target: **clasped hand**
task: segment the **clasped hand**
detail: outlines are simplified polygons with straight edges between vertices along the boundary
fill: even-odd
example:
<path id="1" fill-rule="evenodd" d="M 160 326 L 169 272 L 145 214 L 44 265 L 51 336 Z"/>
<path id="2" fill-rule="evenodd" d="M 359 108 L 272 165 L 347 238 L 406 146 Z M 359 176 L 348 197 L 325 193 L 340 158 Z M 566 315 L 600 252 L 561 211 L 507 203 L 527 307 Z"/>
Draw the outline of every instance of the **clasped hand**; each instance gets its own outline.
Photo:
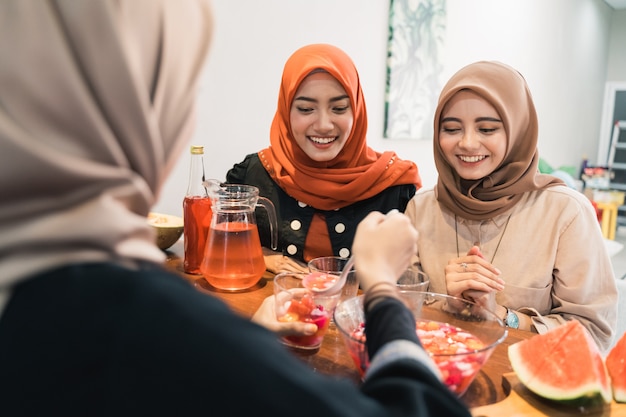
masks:
<path id="1" fill-rule="evenodd" d="M 465 256 L 450 260 L 445 269 L 446 286 L 448 294 L 475 302 L 475 303 L 492 311 L 496 311 L 497 304 L 495 298 L 496 293 L 504 289 L 504 281 L 500 277 L 501 271 L 494 266 L 484 258 L 478 246 L 473 246 Z"/>

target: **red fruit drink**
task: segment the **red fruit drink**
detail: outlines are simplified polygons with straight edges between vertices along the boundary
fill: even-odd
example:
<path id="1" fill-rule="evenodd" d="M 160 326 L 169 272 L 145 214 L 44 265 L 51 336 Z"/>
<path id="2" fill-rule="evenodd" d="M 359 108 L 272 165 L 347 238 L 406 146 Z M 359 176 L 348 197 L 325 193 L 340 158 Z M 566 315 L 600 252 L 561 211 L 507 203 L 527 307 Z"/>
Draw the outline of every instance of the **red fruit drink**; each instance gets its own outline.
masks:
<path id="1" fill-rule="evenodd" d="M 212 218 L 211 201 L 208 197 L 191 196 L 193 197 L 185 197 L 183 202 L 184 220 L 184 272 L 191 274 L 201 274 L 200 268 L 204 257 L 205 245 Z"/>
<path id="2" fill-rule="evenodd" d="M 429 354 L 440 370 L 443 381 L 455 394 L 461 395 L 466 391 L 483 364 L 487 359 L 488 353 L 483 350 L 487 346 L 476 336 L 460 328 L 444 323 L 427 320 L 418 320 L 416 324 L 416 332 L 424 348 Z M 349 352 L 362 376 L 369 365 L 369 361 L 365 347 L 365 326 L 363 323 L 351 333 L 351 340 L 347 343 Z"/>
<path id="3" fill-rule="evenodd" d="M 474 335 L 460 328 L 444 323 L 432 321 L 417 321 L 417 334 L 425 350 L 429 353 L 441 372 L 443 382 L 454 392 L 461 395 L 465 392 L 484 363 L 489 355 L 483 349 L 487 346 Z"/>
<path id="4" fill-rule="evenodd" d="M 277 320 L 284 322 L 299 321 L 316 324 L 318 329 L 315 334 L 307 336 L 287 336 L 283 338 L 289 343 L 299 347 L 309 347 L 313 348 L 317 347 L 321 344 L 330 322 L 330 313 L 323 308 L 323 306 L 315 304 L 310 296 L 306 296 L 299 300 L 293 299 L 289 302 L 291 303 L 286 313 Z"/>
<path id="5" fill-rule="evenodd" d="M 218 224 L 210 230 L 207 240 L 205 257 L 201 271 L 207 282 L 216 288 L 227 290 L 241 290 L 254 286 L 261 278 L 266 269 L 259 237 L 257 225 L 252 223 L 236 222 L 226 222 Z"/>

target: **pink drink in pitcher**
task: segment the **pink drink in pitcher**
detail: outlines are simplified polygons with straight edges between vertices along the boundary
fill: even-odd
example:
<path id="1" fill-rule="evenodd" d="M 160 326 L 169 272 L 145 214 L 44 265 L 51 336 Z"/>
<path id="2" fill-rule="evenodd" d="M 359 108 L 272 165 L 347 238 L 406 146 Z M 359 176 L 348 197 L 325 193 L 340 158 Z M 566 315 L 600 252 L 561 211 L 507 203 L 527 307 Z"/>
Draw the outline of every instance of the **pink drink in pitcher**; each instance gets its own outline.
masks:
<path id="1" fill-rule="evenodd" d="M 226 290 L 240 290 L 254 286 L 261 278 L 266 268 L 261 247 L 257 226 L 253 223 L 235 222 L 224 222 L 216 225 L 210 230 L 206 244 L 205 257 L 202 269 L 202 273 L 207 282 L 216 288 Z"/>
<path id="2" fill-rule="evenodd" d="M 213 181 L 206 183 L 208 192 L 212 202 L 212 218 L 207 239 L 201 271 L 206 281 L 215 288 L 230 291 L 244 290 L 257 284 L 266 269 L 254 210 L 257 206 L 265 208 L 268 214 L 271 236 L 271 247 L 275 251 L 277 238 L 277 226 L 275 209 L 270 199 L 258 196 L 258 188 L 249 185 L 237 184 L 226 184 Z"/>

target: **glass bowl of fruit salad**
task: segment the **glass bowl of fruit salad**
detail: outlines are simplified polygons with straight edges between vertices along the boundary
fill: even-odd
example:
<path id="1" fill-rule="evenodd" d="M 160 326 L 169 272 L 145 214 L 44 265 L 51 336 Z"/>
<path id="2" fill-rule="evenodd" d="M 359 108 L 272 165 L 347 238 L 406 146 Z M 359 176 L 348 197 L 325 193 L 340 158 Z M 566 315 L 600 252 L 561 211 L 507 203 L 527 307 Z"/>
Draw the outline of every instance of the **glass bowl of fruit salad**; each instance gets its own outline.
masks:
<path id="1" fill-rule="evenodd" d="M 442 380 L 457 396 L 462 396 L 491 355 L 496 346 L 506 338 L 507 330 L 502 320 L 494 313 L 472 302 L 448 295 L 426 292 L 405 291 L 400 293 L 416 318 L 416 332 L 423 346 L 440 370 Z M 365 343 L 365 324 L 363 308 L 363 295 L 342 302 L 335 308 L 334 321 L 341 334 L 348 351 L 358 369 L 363 377 L 369 365 L 369 359 Z"/>

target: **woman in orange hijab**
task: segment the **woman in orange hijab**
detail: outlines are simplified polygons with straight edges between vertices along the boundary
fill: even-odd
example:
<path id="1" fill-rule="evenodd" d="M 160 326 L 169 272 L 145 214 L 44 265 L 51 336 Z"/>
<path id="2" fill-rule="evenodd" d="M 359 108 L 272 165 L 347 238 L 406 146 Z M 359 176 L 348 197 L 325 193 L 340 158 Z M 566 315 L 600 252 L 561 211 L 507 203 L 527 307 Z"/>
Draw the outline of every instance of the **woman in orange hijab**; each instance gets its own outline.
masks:
<path id="1" fill-rule="evenodd" d="M 258 187 L 261 195 L 270 199 L 276 207 L 279 231 L 278 251 L 283 253 L 266 256 L 266 265 L 270 271 L 301 269 L 290 257 L 305 262 L 317 256 L 333 256 L 349 257 L 357 224 L 372 210 L 386 212 L 392 209 L 403 210 L 421 184 L 416 164 L 400 159 L 391 151 L 380 153 L 366 146 L 367 113 L 358 73 L 350 57 L 338 47 L 325 44 L 314 44 L 299 48 L 285 63 L 279 95 L 277 109 L 270 131 L 270 146 L 257 153 L 249 155 L 227 173 L 227 182 L 249 184 Z M 268 225 L 260 212 L 259 229 L 263 246 L 269 247 Z"/>

